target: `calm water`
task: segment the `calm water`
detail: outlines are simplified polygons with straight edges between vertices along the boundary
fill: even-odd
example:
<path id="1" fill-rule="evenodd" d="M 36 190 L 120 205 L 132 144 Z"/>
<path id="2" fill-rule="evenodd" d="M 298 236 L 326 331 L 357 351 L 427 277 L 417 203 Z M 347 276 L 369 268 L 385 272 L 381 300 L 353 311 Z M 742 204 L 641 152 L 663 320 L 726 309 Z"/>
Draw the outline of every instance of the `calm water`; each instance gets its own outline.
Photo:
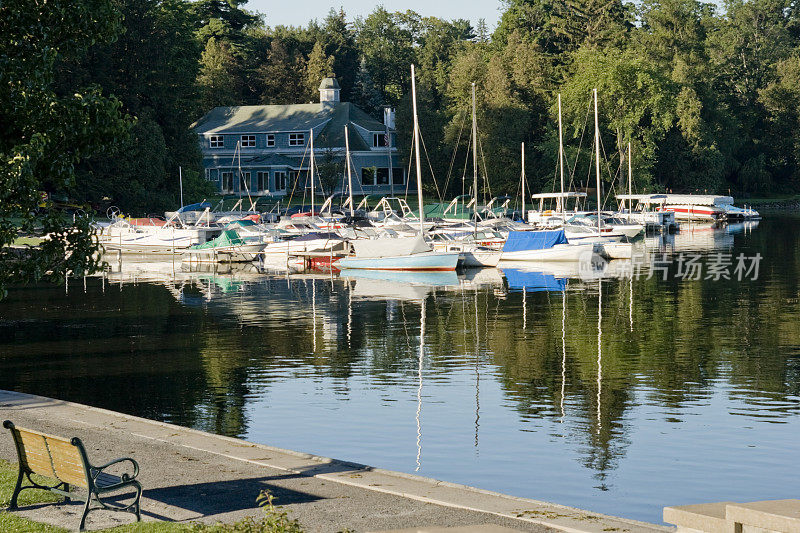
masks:
<path id="1" fill-rule="evenodd" d="M 767 218 L 755 227 L 703 228 L 641 243 L 651 262 L 666 254 L 699 254 L 706 265 L 720 253 L 762 255 L 758 280 L 676 280 L 674 264 L 666 282 L 657 268 L 651 279 L 625 277 L 625 265 L 616 263 L 597 268 L 608 276 L 600 282 L 561 272 L 484 271 L 400 280 L 265 275 L 240 269 L 232 272 L 186 272 L 170 261 L 116 265 L 109 277 L 71 280 L 68 287 L 44 286 L 14 290 L 0 305 L 0 388 L 52 396 L 264 443 L 659 523 L 662 506 L 710 501 L 798 497 L 800 489 L 796 468 L 800 439 L 800 237 L 795 228 L 800 218 Z"/>

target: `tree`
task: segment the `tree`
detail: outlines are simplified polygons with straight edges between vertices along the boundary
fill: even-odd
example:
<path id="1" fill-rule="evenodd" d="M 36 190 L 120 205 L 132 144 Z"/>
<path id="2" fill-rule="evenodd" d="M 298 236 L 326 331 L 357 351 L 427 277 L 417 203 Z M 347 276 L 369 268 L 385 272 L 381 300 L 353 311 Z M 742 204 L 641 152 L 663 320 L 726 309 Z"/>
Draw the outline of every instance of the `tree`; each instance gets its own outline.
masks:
<path id="1" fill-rule="evenodd" d="M 415 60 L 413 35 L 411 29 L 402 23 L 403 17 L 397 13 L 391 13 L 379 6 L 365 19 L 356 21 L 357 42 L 371 77 L 381 94 L 383 101 L 390 105 L 395 105 L 410 89 L 410 76 L 409 67 Z"/>
<path id="2" fill-rule="evenodd" d="M 316 42 L 311 52 L 305 65 L 304 74 L 304 101 L 313 101 L 319 99 L 319 87 L 322 80 L 327 77 L 334 75 L 333 71 L 334 59 L 332 56 L 326 56 L 320 42 Z"/>
<path id="3" fill-rule="evenodd" d="M 201 94 L 200 104 L 202 109 L 209 110 L 218 106 L 229 106 L 237 104 L 236 78 L 235 74 L 236 68 L 236 63 L 229 44 L 225 41 L 217 41 L 216 37 L 211 37 L 208 41 L 200 59 L 201 65 L 197 81 Z"/>
<path id="4" fill-rule="evenodd" d="M 43 214 L 34 215 L 41 202 L 41 192 L 64 192 L 74 181 L 76 163 L 126 137 L 128 125 L 121 114 L 119 100 L 103 95 L 99 88 L 74 85 L 56 90 L 56 63 L 80 57 L 93 43 L 114 40 L 121 30 L 121 14 L 112 2 L 105 0 L 55 1 L 35 4 L 21 0 L 10 0 L 0 5 L 0 288 L 14 282 L 64 278 L 67 273 L 84 274 L 97 269 L 96 243 L 87 217 L 78 217 L 74 223 L 45 203 Z M 38 248 L 14 249 L 10 247 L 20 230 L 24 232 L 41 231 L 49 236 Z"/>
<path id="5" fill-rule="evenodd" d="M 291 52 L 289 44 L 285 39 L 278 37 L 273 37 L 271 42 L 267 60 L 258 68 L 257 75 L 260 79 L 263 87 L 263 91 L 259 99 L 261 104 L 289 104 L 297 102 L 297 88 L 302 86 L 305 67 L 305 62 L 299 53 Z"/>

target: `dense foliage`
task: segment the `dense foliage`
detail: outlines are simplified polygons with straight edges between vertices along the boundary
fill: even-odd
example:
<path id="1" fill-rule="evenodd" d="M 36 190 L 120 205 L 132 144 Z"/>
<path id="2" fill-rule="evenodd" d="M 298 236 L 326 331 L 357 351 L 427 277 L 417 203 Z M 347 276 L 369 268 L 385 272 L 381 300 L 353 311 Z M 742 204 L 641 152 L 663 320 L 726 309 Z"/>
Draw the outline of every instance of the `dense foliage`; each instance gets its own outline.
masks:
<path id="1" fill-rule="evenodd" d="M 320 78 L 333 71 L 342 85 L 342 97 L 377 115 L 384 104 L 398 108 L 399 143 L 407 162 L 411 136 L 409 63 L 418 64 L 422 127 L 429 164 L 424 164 L 427 186 L 445 196 L 467 190 L 464 168 L 472 168 L 468 158 L 469 134 L 468 115 L 471 82 L 478 84 L 481 171 L 484 194 L 515 193 L 519 189 L 520 143 L 526 141 L 529 184 L 534 190 L 552 188 L 557 155 L 556 98 L 562 92 L 567 151 L 573 187 L 586 183 L 591 154 L 591 88 L 599 88 L 605 181 L 624 185 L 625 146 L 632 142 L 636 189 L 747 193 L 795 192 L 799 182 L 800 58 L 800 29 L 795 5 L 787 0 L 730 0 L 721 7 L 695 0 L 646 0 L 641 3 L 624 3 L 620 0 L 505 0 L 502 18 L 491 36 L 484 23 L 424 17 L 412 11 L 391 13 L 380 6 L 366 17 L 348 21 L 344 12 L 332 10 L 321 22 L 314 20 L 305 27 L 269 27 L 234 3 L 201 33 L 203 50 L 198 81 L 203 110 L 216 105 L 314 101 Z M 431 171 L 437 176 L 437 188 L 430 179 Z"/>
<path id="2" fill-rule="evenodd" d="M 210 195 L 191 123 L 214 106 L 315 101 L 320 78 L 335 72 L 342 89 L 341 96 L 379 117 L 382 105 L 397 107 L 398 142 L 407 164 L 411 137 L 409 64 L 417 64 L 427 187 L 445 197 L 468 190 L 470 87 L 477 83 L 480 162 L 484 195 L 518 192 L 521 142 L 526 142 L 529 190 L 549 190 L 554 184 L 557 153 L 556 99 L 562 93 L 569 178 L 573 187 L 585 186 L 591 165 L 591 88 L 599 88 L 605 182 L 623 186 L 625 145 L 632 143 L 636 189 L 749 193 L 795 192 L 800 184 L 800 26 L 796 5 L 788 0 L 729 0 L 721 7 L 696 0 L 645 0 L 639 4 L 611 0 L 505 0 L 501 21 L 491 35 L 483 21 L 448 20 L 377 8 L 368 16 L 349 20 L 341 9 L 303 27 L 266 26 L 264 18 L 245 10 L 242 0 L 92 0 L 41 2 L 10 0 L 0 4 L 0 245 L 4 258 L 20 224 L 28 231 L 37 219 L 41 230 L 57 237 L 40 250 L 42 262 L 26 271 L 34 277 L 90 269 L 91 240 L 86 231 L 66 231 L 64 217 L 44 205 L 46 216 L 34 217 L 43 192 L 62 196 L 103 211 L 110 203 L 136 215 L 174 208 L 179 201 L 178 172 L 182 168 L 186 201 Z M 64 260 L 66 250 L 81 251 Z"/>

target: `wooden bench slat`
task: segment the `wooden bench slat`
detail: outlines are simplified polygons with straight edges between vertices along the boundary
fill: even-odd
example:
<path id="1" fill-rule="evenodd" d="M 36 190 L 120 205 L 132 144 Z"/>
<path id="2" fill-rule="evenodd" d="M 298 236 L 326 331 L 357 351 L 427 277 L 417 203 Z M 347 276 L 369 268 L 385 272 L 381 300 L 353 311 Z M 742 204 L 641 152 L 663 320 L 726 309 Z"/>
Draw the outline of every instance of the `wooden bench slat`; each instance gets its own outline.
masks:
<path id="1" fill-rule="evenodd" d="M 45 439 L 43 436 L 28 432 L 15 430 L 14 437 L 20 443 L 24 455 L 20 458 L 29 469 L 35 473 L 48 477 L 55 478 L 55 473 L 53 469 Z"/>
<path id="2" fill-rule="evenodd" d="M 86 472 L 84 466 L 83 461 L 77 448 L 68 441 L 48 437 L 46 438 L 56 476 L 59 480 L 70 484 L 88 488 L 88 484 L 86 478 Z"/>

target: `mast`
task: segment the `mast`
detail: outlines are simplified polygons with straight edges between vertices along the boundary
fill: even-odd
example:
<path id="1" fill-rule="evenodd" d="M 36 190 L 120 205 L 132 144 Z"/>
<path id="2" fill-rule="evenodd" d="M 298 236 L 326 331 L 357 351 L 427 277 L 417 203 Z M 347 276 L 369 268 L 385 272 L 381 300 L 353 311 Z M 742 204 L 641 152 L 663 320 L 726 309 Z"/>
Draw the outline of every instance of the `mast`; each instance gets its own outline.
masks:
<path id="1" fill-rule="evenodd" d="M 522 203 L 521 207 L 522 213 L 522 222 L 525 223 L 526 216 L 525 215 L 525 183 L 526 179 L 525 172 L 525 144 L 523 141 L 521 144 L 521 159 L 522 173 L 521 171 L 522 181 L 521 189 L 522 195 Z"/>
<path id="2" fill-rule="evenodd" d="M 473 183 L 474 203 L 473 209 L 474 213 L 474 235 L 477 236 L 478 199 L 478 173 L 477 150 L 477 129 L 475 84 L 473 81 L 472 86 L 472 120 L 473 152 L 473 163 L 474 179 Z"/>
<path id="3" fill-rule="evenodd" d="M 422 191 L 421 159 L 420 155 L 419 126 L 417 110 L 415 74 L 415 68 L 412 63 L 411 68 L 412 97 L 414 124 L 414 134 L 415 156 L 417 178 L 418 198 L 420 229 L 420 234 L 424 239 L 424 211 Z"/>
<path id="4" fill-rule="evenodd" d="M 392 154 L 392 149 L 391 134 L 389 128 L 389 118 L 391 115 L 390 108 L 384 108 L 385 137 L 385 141 L 387 148 L 387 153 L 389 173 L 390 191 L 390 195 L 394 197 L 393 169 Z"/>
<path id="5" fill-rule="evenodd" d="M 313 129 L 310 129 L 310 169 L 311 191 L 311 216 L 314 216 L 315 207 L 314 198 L 314 154 L 313 133 Z"/>
<path id="6" fill-rule="evenodd" d="M 631 212 L 631 204 L 632 200 L 630 196 L 632 193 L 632 171 L 631 148 L 631 143 L 629 140 L 628 147 L 628 192 L 629 196 L 628 201 L 628 211 Z"/>
<path id="7" fill-rule="evenodd" d="M 558 118 L 559 140 L 559 160 L 560 176 L 561 194 L 562 196 L 560 200 L 562 220 L 563 222 L 565 209 L 564 206 L 565 201 L 564 194 L 564 172 L 563 163 L 564 159 L 562 126 L 561 95 L 559 92 L 558 97 Z"/>
<path id="8" fill-rule="evenodd" d="M 351 219 L 354 215 L 353 195 L 352 188 L 352 181 L 351 164 L 349 146 L 349 141 L 348 128 L 346 124 L 344 128 L 345 133 L 346 155 L 347 174 L 348 180 L 348 185 L 350 208 L 350 213 Z"/>
<path id="9" fill-rule="evenodd" d="M 596 165 L 596 175 L 597 197 L 597 224 L 598 234 L 600 233 L 601 223 L 600 219 L 601 199 L 601 192 L 600 188 L 601 184 L 600 177 L 600 140 L 598 116 L 598 111 L 597 88 L 593 89 L 594 103 L 595 125 Z"/>

